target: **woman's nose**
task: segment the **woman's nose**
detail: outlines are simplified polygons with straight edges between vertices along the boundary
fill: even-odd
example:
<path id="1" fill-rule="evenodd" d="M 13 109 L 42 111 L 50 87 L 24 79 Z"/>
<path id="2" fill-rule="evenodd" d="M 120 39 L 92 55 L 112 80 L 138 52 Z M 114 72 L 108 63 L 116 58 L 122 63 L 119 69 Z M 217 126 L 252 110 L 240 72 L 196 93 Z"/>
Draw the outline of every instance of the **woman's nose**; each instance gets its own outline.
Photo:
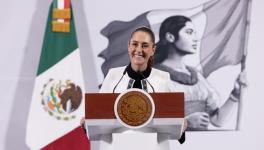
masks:
<path id="1" fill-rule="evenodd" d="M 199 39 L 197 38 L 199 37 L 195 36 L 194 35 L 193 42 L 197 43 Z"/>
<path id="2" fill-rule="evenodd" d="M 140 51 L 141 52 L 143 50 L 142 45 L 139 44 L 136 48 L 136 51 Z"/>

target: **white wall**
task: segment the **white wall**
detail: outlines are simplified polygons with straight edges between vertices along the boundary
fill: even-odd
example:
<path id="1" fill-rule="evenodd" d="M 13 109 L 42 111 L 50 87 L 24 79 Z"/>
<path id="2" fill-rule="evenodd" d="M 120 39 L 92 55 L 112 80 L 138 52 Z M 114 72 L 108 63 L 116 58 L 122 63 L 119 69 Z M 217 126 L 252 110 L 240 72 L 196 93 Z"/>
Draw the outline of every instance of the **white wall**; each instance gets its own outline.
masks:
<path id="1" fill-rule="evenodd" d="M 25 143 L 25 131 L 27 115 L 31 98 L 33 86 L 39 58 L 49 4 L 51 0 L 27 0 L 23 1 L 15 0 L 2 1 L 0 7 L 0 78 L 0 92 L 1 96 L 0 103 L 1 124 L 0 133 L 0 149 L 6 150 L 21 149 L 19 150 L 27 149 Z M 264 1 L 260 0 L 253 0 L 251 20 L 251 25 L 248 52 L 247 65 L 247 71 L 249 83 L 249 88 L 244 92 L 241 130 L 236 132 L 232 131 L 226 132 L 188 132 L 186 143 L 178 148 L 187 150 L 198 149 L 209 150 L 213 149 L 216 150 L 229 149 L 233 148 L 246 150 L 251 149 L 258 150 L 262 150 L 264 146 L 262 139 L 264 139 L 263 131 L 264 121 L 262 115 L 264 113 L 262 95 L 264 80 L 264 72 L 262 68 L 264 52 L 262 49 L 263 46 L 264 22 L 262 14 L 264 14 Z M 76 24 L 79 43 L 83 59 L 96 55 L 88 51 L 91 47 L 89 38 L 89 18 L 99 13 L 105 13 L 106 17 L 110 17 L 104 10 L 109 9 L 107 4 L 102 4 L 97 1 L 87 1 L 74 0 Z M 149 4 L 153 5 L 153 0 L 147 0 L 140 2 L 131 1 L 125 2 L 121 0 L 117 1 L 104 1 L 107 3 L 118 4 L 121 12 L 127 10 L 124 8 L 135 7 L 139 7 L 138 12 Z M 185 8 L 190 7 L 191 0 L 181 3 L 183 1 L 178 0 L 180 5 Z M 96 91 L 89 85 L 97 83 L 86 80 L 87 91 Z M 171 0 L 165 3 L 164 0 L 159 2 L 163 7 L 170 7 Z M 88 14 L 89 10 L 94 5 L 99 9 L 92 14 Z M 86 59 L 81 61 L 85 65 L 94 63 Z M 191 5 L 194 6 L 202 2 L 193 1 Z M 85 77 L 89 76 L 88 69 L 85 69 Z"/>

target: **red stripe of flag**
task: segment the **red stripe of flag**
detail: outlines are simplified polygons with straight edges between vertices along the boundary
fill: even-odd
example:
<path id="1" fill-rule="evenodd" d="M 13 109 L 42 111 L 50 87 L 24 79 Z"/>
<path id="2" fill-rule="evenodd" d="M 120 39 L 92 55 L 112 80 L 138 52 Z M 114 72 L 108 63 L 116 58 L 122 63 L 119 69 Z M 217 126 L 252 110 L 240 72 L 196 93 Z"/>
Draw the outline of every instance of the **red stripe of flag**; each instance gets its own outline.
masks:
<path id="1" fill-rule="evenodd" d="M 60 138 L 54 141 L 43 148 L 40 150 L 90 150 L 90 143 L 87 137 L 83 128 L 79 127 L 78 127 L 73 130 Z"/>
<path id="2" fill-rule="evenodd" d="M 65 10 L 66 8 L 70 8 L 70 0 L 64 0 L 64 6 Z"/>
<path id="3" fill-rule="evenodd" d="M 70 1 L 71 0 L 64 0 L 64 9 L 70 8 L 71 10 Z M 65 22 L 70 22 L 70 19 L 64 19 Z"/>

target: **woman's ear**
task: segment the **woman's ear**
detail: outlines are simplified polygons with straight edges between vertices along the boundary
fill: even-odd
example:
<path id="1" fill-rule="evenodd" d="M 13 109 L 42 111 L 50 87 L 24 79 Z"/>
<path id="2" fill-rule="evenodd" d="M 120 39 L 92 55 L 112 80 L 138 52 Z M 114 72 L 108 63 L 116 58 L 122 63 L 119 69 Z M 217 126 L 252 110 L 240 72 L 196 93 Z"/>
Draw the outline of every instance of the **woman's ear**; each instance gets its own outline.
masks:
<path id="1" fill-rule="evenodd" d="M 155 54 L 156 50 L 156 45 L 154 45 L 153 48 L 153 55 L 152 56 Z"/>
<path id="2" fill-rule="evenodd" d="M 128 46 L 127 50 L 129 51 L 130 45 L 130 41 L 128 41 L 128 43 L 127 48 Z"/>
<path id="3" fill-rule="evenodd" d="M 168 31 L 165 35 L 166 40 L 170 43 L 174 43 L 175 39 L 174 35 L 169 32 Z"/>

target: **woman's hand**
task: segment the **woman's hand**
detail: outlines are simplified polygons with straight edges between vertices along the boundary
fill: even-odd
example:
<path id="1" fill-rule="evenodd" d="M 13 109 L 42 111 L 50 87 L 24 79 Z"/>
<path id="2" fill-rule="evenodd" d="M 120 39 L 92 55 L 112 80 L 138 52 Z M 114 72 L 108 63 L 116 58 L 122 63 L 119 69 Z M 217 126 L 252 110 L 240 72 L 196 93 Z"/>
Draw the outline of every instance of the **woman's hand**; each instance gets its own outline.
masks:
<path id="1" fill-rule="evenodd" d="M 236 102 L 240 100 L 241 87 L 242 88 L 244 88 L 248 86 L 248 82 L 246 76 L 246 72 L 244 71 L 242 71 L 238 76 L 235 82 L 234 87 L 230 95 L 230 98 L 231 100 Z"/>
<path id="2" fill-rule="evenodd" d="M 186 118 L 188 126 L 188 128 L 193 129 L 203 130 L 207 129 L 208 126 L 210 122 L 210 119 L 208 114 L 204 112 L 197 112 L 193 113 L 187 116 Z"/>
<path id="3" fill-rule="evenodd" d="M 80 121 L 80 126 L 84 128 L 86 127 L 84 127 L 85 121 L 85 117 L 82 117 Z"/>
<path id="4" fill-rule="evenodd" d="M 188 126 L 187 119 L 184 119 L 183 131 L 185 131 L 186 130 Z"/>

